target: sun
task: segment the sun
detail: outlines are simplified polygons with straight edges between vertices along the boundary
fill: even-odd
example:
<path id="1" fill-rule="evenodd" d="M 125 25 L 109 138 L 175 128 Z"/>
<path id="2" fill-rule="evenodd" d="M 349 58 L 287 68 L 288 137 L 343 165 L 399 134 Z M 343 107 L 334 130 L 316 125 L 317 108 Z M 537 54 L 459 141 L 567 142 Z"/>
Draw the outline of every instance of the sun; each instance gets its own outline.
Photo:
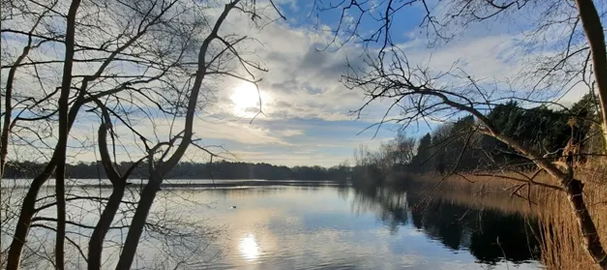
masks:
<path id="1" fill-rule="evenodd" d="M 260 99 L 261 95 L 262 104 L 266 102 L 267 96 L 263 91 L 258 91 L 254 84 L 250 83 L 243 83 L 235 88 L 230 98 L 233 104 L 233 110 L 235 115 L 248 117 L 253 116 L 259 111 Z"/>

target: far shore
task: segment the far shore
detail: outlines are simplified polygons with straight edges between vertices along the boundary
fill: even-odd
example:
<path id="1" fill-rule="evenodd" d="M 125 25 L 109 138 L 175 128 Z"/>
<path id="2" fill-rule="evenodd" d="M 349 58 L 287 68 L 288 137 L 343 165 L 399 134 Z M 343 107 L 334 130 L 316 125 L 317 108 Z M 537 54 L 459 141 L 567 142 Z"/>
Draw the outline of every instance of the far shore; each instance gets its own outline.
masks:
<path id="1" fill-rule="evenodd" d="M 248 180 L 238 179 L 184 179 L 166 179 L 161 188 L 173 189 L 178 188 L 202 188 L 200 189 L 213 188 L 254 187 L 259 186 L 299 186 L 303 187 L 320 186 L 348 186 L 348 184 L 337 182 L 339 181 L 323 180 L 272 180 L 252 179 Z M 99 183 L 91 183 L 89 182 L 96 179 L 81 179 L 90 183 L 86 183 L 79 183 L 74 186 L 82 188 L 112 188 L 112 184 L 106 179 Z M 142 181 L 134 179 L 128 181 L 128 186 L 134 187 L 144 186 L 147 180 Z M 19 185 L 18 188 L 23 188 L 28 187 L 27 185 Z M 55 185 L 49 182 L 46 187 L 54 186 Z M 183 181 L 186 183 L 172 182 L 176 180 Z M 2 189 L 7 186 L 2 185 Z M 200 181 L 199 184 L 195 182 Z"/>

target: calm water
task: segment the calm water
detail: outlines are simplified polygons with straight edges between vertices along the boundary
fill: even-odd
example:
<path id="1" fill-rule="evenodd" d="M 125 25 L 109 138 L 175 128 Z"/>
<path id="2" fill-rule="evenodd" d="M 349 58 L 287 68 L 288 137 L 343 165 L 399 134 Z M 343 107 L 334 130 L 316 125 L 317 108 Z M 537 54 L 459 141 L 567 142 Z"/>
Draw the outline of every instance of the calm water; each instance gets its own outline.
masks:
<path id="1" fill-rule="evenodd" d="M 378 195 L 365 195 L 350 188 L 320 187 L 316 188 L 304 187 L 264 187 L 251 189 L 233 189 L 198 191 L 194 192 L 179 191 L 185 197 L 201 202 L 210 202 L 211 208 L 204 206 L 197 209 L 188 209 L 189 213 L 203 213 L 209 224 L 219 226 L 226 225 L 224 238 L 220 241 L 225 248 L 223 256 L 206 266 L 215 269 L 430 269 L 539 269 L 539 264 L 533 260 L 530 250 L 536 249 L 533 243 L 529 245 L 525 233 L 525 221 L 519 216 L 506 216 L 494 211 L 478 211 L 447 203 L 431 203 L 412 211 L 409 205 L 416 204 L 404 194 Z"/>
<path id="2" fill-rule="evenodd" d="M 348 187 L 304 187 L 267 186 L 263 187 L 215 189 L 188 189 L 174 188 L 161 191 L 151 218 L 168 220 L 172 218 L 187 220 L 204 228 L 202 234 L 212 235 L 215 239 L 203 238 L 186 243 L 164 237 L 163 241 L 174 241 L 176 249 L 163 252 L 180 255 L 179 249 L 191 254 L 180 258 L 192 264 L 183 264 L 180 268 L 195 269 L 538 269 L 542 267 L 534 258 L 538 257 L 538 247 L 528 231 L 534 223 L 517 215 L 507 215 L 495 210 L 480 211 L 445 201 L 420 201 L 414 194 L 394 193 L 383 190 L 358 191 Z M 159 250 L 164 249 L 154 237 L 146 237 L 140 247 L 134 269 L 162 269 L 175 264 L 158 262 Z M 108 248 L 103 254 L 110 269 L 112 258 L 120 254 Z M 108 242 L 120 242 L 126 234 L 115 232 L 107 236 Z M 93 225 L 96 219 L 88 213 L 81 221 Z M 84 261 L 74 260 L 74 265 L 83 265 Z M 103 190 L 99 195 L 106 196 L 110 190 Z M 94 208 L 78 204 L 78 209 Z M 32 232 L 41 238 L 44 233 Z"/>

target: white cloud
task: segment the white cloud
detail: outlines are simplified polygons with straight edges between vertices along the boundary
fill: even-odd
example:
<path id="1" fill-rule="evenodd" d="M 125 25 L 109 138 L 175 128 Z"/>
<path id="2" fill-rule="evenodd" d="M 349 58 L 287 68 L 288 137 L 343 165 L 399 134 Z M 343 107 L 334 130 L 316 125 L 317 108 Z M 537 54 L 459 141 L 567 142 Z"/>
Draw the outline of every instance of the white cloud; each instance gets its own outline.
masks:
<path id="1" fill-rule="evenodd" d="M 344 156 L 327 153 L 316 153 L 293 151 L 295 152 L 274 153 L 270 154 L 264 151 L 229 151 L 238 160 L 248 162 L 264 162 L 277 165 L 295 166 L 302 165 L 314 166 L 312 165 L 330 166 L 335 165 L 344 160 Z"/>
<path id="2" fill-rule="evenodd" d="M 283 137 L 290 137 L 304 135 L 304 131 L 303 130 L 291 129 L 288 129 L 280 131 L 277 133 L 279 134 Z"/>
<path id="3" fill-rule="evenodd" d="M 354 118 L 349 112 L 358 108 L 362 99 L 362 92 L 347 90 L 340 81 L 340 77 L 346 70 L 346 56 L 352 57 L 351 61 L 357 64 L 357 54 L 351 54 L 356 48 L 346 47 L 336 52 L 319 50 L 330 40 L 330 35 L 320 34 L 316 31 L 305 28 L 291 28 L 287 23 L 279 21 L 264 27 L 262 31 L 251 30 L 240 25 L 246 25 L 245 18 L 238 16 L 233 16 L 231 22 L 223 31 L 246 32 L 246 35 L 255 40 L 250 42 L 245 46 L 251 53 L 245 55 L 251 59 L 259 60 L 269 72 L 258 74 L 263 79 L 260 84 L 263 100 L 263 110 L 269 120 L 276 119 L 307 118 L 317 118 L 331 121 L 338 120 L 350 120 Z M 228 83 L 224 87 L 217 87 L 217 95 L 219 103 L 214 108 L 214 112 L 233 113 L 233 105 L 230 101 L 230 96 L 239 83 Z M 238 25 L 234 29 L 230 25 Z"/>
<path id="4" fill-rule="evenodd" d="M 285 145 L 290 145 L 280 137 L 282 136 L 274 136 L 271 131 L 255 125 L 241 123 L 227 122 L 229 123 L 217 124 L 208 124 L 198 125 L 195 132 L 196 136 L 201 138 L 216 139 L 224 139 L 234 141 L 240 143 L 252 145 L 264 145 L 268 144 Z"/>

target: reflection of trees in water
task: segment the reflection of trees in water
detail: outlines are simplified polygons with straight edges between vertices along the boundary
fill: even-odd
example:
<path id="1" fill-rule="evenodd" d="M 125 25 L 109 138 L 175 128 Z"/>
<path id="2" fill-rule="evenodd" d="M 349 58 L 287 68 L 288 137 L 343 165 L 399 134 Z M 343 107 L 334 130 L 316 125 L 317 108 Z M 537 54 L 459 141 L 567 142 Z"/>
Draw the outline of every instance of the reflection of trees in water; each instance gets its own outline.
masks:
<path id="1" fill-rule="evenodd" d="M 517 263 L 538 258 L 539 254 L 539 244 L 529 228 L 537 229 L 537 221 L 517 214 L 506 214 L 500 211 L 475 209 L 449 201 L 440 199 L 424 200 L 419 195 L 391 190 L 383 188 L 357 188 L 353 207 L 357 211 L 372 211 L 377 213 L 378 217 L 389 226 L 391 233 L 396 233 L 400 226 L 411 223 L 415 228 L 420 229 L 429 237 L 441 242 L 445 247 L 454 250 L 467 250 L 480 261 L 486 263 L 495 263 L 504 259 Z"/>
<path id="2" fill-rule="evenodd" d="M 407 198 L 406 193 L 402 192 L 394 192 L 390 190 L 382 188 L 367 188 L 363 189 L 356 189 L 353 204 L 353 208 L 356 213 L 373 212 L 377 214 L 381 220 L 389 226 L 391 234 L 395 234 L 398 230 L 399 226 L 407 224 L 409 219 L 408 211 Z"/>

